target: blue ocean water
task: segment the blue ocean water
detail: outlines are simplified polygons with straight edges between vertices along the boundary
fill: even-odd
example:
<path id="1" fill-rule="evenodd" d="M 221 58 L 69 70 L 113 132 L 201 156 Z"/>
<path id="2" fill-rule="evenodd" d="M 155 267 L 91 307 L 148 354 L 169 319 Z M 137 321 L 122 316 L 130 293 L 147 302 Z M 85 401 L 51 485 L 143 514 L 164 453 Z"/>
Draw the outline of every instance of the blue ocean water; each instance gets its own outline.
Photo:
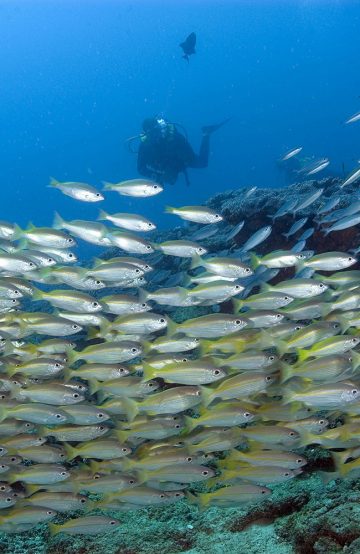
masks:
<path id="1" fill-rule="evenodd" d="M 181 176 L 175 186 L 168 186 L 159 203 L 158 196 L 140 203 L 110 192 L 102 206 L 109 211 L 139 210 L 164 227 L 173 224 L 173 219 L 163 214 L 164 204 L 202 203 L 211 195 L 222 190 L 242 186 L 276 187 L 284 185 L 286 178 L 278 169 L 276 161 L 283 152 L 294 146 L 303 145 L 305 156 L 328 156 L 332 162 L 328 171 L 335 175 L 353 167 L 359 156 L 357 128 L 344 127 L 343 121 L 360 107 L 360 77 L 356 64 L 360 46 L 360 3 L 355 1 L 268 1 L 196 1 L 60 0 L 1 0 L 0 5 L 0 125 L 1 217 L 25 226 L 30 219 L 37 225 L 51 224 L 55 208 L 66 219 L 96 217 L 97 206 L 77 203 L 46 187 L 51 175 L 60 180 L 86 181 L 98 186 L 102 180 L 115 181 L 136 177 L 136 155 L 129 152 L 124 141 L 140 132 L 143 118 L 159 114 L 184 126 L 195 150 L 200 146 L 200 126 L 231 117 L 231 121 L 212 137 L 210 163 L 206 170 L 190 170 L 191 188 L 187 188 Z M 197 52 L 187 64 L 178 45 L 192 30 L 198 34 Z"/>

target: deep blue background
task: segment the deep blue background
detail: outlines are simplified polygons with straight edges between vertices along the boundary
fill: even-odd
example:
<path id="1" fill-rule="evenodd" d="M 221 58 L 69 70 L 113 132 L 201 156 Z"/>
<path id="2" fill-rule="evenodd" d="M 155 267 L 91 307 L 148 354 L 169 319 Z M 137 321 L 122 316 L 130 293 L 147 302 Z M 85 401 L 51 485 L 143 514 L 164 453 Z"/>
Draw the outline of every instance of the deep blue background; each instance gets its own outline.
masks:
<path id="1" fill-rule="evenodd" d="M 360 109 L 360 76 L 358 63 L 360 48 L 360 2 L 339 1 L 184 1 L 68 0 L 34 1 L 2 0 L 0 4 L 0 171 L 1 196 L 0 217 L 24 225 L 31 219 L 36 225 L 51 224 L 55 208 L 66 218 L 95 218 L 100 204 L 82 204 L 46 187 L 50 174 L 61 180 L 82 180 L 97 185 L 103 180 L 116 181 L 136 177 L 136 159 L 123 145 L 126 138 L 139 132 L 144 117 L 162 113 L 168 118 L 185 125 L 194 148 L 199 148 L 201 126 L 232 115 L 233 120 L 213 137 L 209 169 L 190 171 L 192 188 L 186 188 L 182 179 L 159 196 L 150 199 L 130 200 L 110 192 L 101 207 L 113 211 L 135 211 L 150 216 L 161 225 L 177 224 L 178 220 L 162 213 L 164 204 L 198 204 L 218 191 L 241 186 L 283 186 L 285 177 L 276 168 L 276 159 L 289 148 L 303 144 L 306 155 L 331 158 L 331 172 L 340 173 L 342 161 L 350 171 L 359 157 L 360 123 L 344 127 L 343 120 Z M 178 43 L 194 30 L 198 37 L 197 53 L 188 64 L 182 59 Z"/>

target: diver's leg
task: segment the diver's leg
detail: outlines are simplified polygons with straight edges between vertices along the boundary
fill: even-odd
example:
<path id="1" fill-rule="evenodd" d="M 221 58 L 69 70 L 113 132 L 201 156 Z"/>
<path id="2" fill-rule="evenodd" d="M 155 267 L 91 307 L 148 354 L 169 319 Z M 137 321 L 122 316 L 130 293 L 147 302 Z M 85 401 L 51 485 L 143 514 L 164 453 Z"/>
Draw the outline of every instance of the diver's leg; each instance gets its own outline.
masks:
<path id="1" fill-rule="evenodd" d="M 199 154 L 197 162 L 197 167 L 200 168 L 204 168 L 208 166 L 209 153 L 210 149 L 210 134 L 206 133 L 204 133 L 202 139 L 200 147 Z"/>

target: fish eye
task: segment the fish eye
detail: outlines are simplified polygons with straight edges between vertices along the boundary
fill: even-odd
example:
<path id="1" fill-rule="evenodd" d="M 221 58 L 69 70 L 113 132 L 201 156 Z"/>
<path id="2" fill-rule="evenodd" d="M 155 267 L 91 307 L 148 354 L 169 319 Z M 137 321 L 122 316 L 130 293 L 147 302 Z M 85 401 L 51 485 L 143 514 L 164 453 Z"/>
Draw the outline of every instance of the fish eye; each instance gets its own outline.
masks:
<path id="1" fill-rule="evenodd" d="M 100 197 L 100 193 L 96 193 L 95 197 L 96 195 L 96 197 Z"/>
<path id="2" fill-rule="evenodd" d="M 1 491 L 5 491 L 6 489 L 7 488 L 3 485 L 1 485 L 0 488 Z"/>
<path id="3" fill-rule="evenodd" d="M 322 283 L 319 283 L 319 288 L 323 288 L 326 286 Z"/>
<path id="4" fill-rule="evenodd" d="M 92 302 L 92 307 L 93 307 L 95 308 L 99 306 L 99 303 L 97 302 Z"/>
<path id="5" fill-rule="evenodd" d="M 176 424 L 175 427 L 175 429 L 179 429 L 181 427 L 180 424 Z"/>
<path id="6" fill-rule="evenodd" d="M 160 323 L 164 323 L 167 321 L 163 318 L 160 318 L 159 321 Z"/>
<path id="7" fill-rule="evenodd" d="M 357 344 L 358 340 L 357 338 L 354 338 L 350 341 L 354 344 Z"/>
<path id="8" fill-rule="evenodd" d="M 264 489 L 262 489 L 261 492 L 261 494 L 266 494 L 267 491 Z"/>
<path id="9" fill-rule="evenodd" d="M 70 259 L 74 257 L 75 256 L 71 253 L 68 253 L 68 258 L 70 258 Z"/>
<path id="10" fill-rule="evenodd" d="M 280 319 L 284 316 L 281 314 L 276 314 L 276 318 L 279 319 Z"/>
<path id="11" fill-rule="evenodd" d="M 101 285 L 103 283 L 99 280 L 95 280 L 95 284 L 97 285 Z"/>
<path id="12" fill-rule="evenodd" d="M 146 245 L 146 249 L 149 250 L 153 249 L 152 248 L 151 245 Z"/>
<path id="13" fill-rule="evenodd" d="M 21 291 L 15 290 L 12 292 L 16 295 L 19 295 L 21 293 L 19 292 Z"/>
<path id="14" fill-rule="evenodd" d="M 131 479 L 127 482 L 130 484 L 135 484 L 135 480 L 133 479 Z"/>
<path id="15" fill-rule="evenodd" d="M 321 420 L 323 419 L 319 420 L 319 422 L 317 422 L 321 425 L 324 425 L 325 424 L 325 420 Z"/>
<path id="16" fill-rule="evenodd" d="M 31 423 L 27 423 L 29 422 L 25 423 L 25 427 L 28 428 L 32 427 L 31 426 Z"/>
<path id="17" fill-rule="evenodd" d="M 288 296 L 284 296 L 284 300 L 290 300 L 290 297 Z"/>
<path id="18" fill-rule="evenodd" d="M 99 474 L 95 474 L 93 477 L 94 480 L 96 480 L 100 478 L 100 475 Z"/>
<path id="19" fill-rule="evenodd" d="M 133 353 L 137 353 L 138 349 L 137 351 L 137 348 L 132 348 L 131 351 Z"/>
<path id="20" fill-rule="evenodd" d="M 302 463 L 302 459 L 300 458 L 299 457 L 296 461 L 297 464 L 301 464 Z"/>
<path id="21" fill-rule="evenodd" d="M 274 361 L 275 360 L 275 356 L 269 356 L 269 361 Z"/>
<path id="22" fill-rule="evenodd" d="M 142 271 L 138 268 L 136 268 L 135 270 L 135 274 L 136 272 L 137 274 L 141 272 Z"/>
<path id="23" fill-rule="evenodd" d="M 295 330 L 300 330 L 301 328 L 301 326 L 297 326 L 296 325 Z"/>
<path id="24" fill-rule="evenodd" d="M 11 463 L 12 462 L 16 462 L 16 457 L 14 456 L 10 458 Z"/>
<path id="25" fill-rule="evenodd" d="M 353 389 L 351 392 L 354 396 L 358 394 L 358 390 L 357 389 Z"/>
<path id="26" fill-rule="evenodd" d="M 270 382 L 272 379 L 273 378 L 269 375 L 265 377 L 265 381 Z"/>
<path id="27" fill-rule="evenodd" d="M 209 473 L 209 471 L 205 470 L 206 471 L 202 471 L 201 473 L 203 476 L 207 476 Z"/>
<path id="28" fill-rule="evenodd" d="M 217 220 L 220 216 L 219 214 L 215 214 L 214 216 Z"/>
<path id="29" fill-rule="evenodd" d="M 47 259 L 48 264 L 49 263 L 53 263 L 55 260 L 54 259 L 50 257 L 50 258 Z"/>
<path id="30" fill-rule="evenodd" d="M 80 499 L 80 503 L 84 504 L 85 502 L 86 504 L 86 499 L 82 498 Z"/>
<path id="31" fill-rule="evenodd" d="M 187 463 L 188 462 L 192 462 L 193 458 L 189 456 L 189 457 L 186 458 Z"/>
<path id="32" fill-rule="evenodd" d="M 56 363 L 54 364 L 55 368 L 61 368 L 61 364 L 60 363 Z"/>
<path id="33" fill-rule="evenodd" d="M 74 393 L 73 396 L 73 398 L 78 398 L 79 396 L 79 394 L 78 393 Z"/>
<path id="34" fill-rule="evenodd" d="M 149 382 L 148 385 L 149 387 L 153 387 L 155 384 L 156 383 Z"/>
<path id="35" fill-rule="evenodd" d="M 244 273 L 250 273 L 251 271 L 251 269 L 247 267 L 246 267 L 244 271 L 246 272 Z"/>
<path id="36" fill-rule="evenodd" d="M 201 394 L 201 393 L 198 389 L 195 393 L 196 396 L 200 396 Z"/>
<path id="37" fill-rule="evenodd" d="M 79 328 L 80 327 L 76 324 L 74 324 L 70 327 L 74 330 L 78 330 Z"/>
<path id="38" fill-rule="evenodd" d="M 183 495 L 179 492 L 176 492 L 175 495 L 175 497 L 180 497 Z"/>
<path id="39" fill-rule="evenodd" d="M 354 261 L 354 258 L 350 257 L 348 259 L 349 262 Z"/>
<path id="40" fill-rule="evenodd" d="M 12 299 L 11 302 L 13 304 L 14 304 L 18 301 L 16 299 Z M 1 339 L 4 341 L 5 341 L 5 339 Z"/>
<path id="41" fill-rule="evenodd" d="M 68 474 L 66 473 L 68 472 L 64 471 L 60 473 L 60 475 L 65 476 Z"/>
<path id="42" fill-rule="evenodd" d="M 101 431 L 106 429 L 105 428 L 104 426 L 99 426 L 99 430 Z"/>
<path id="43" fill-rule="evenodd" d="M 251 417 L 251 414 L 248 412 L 246 412 L 243 414 L 245 418 L 247 418 Z"/>
<path id="44" fill-rule="evenodd" d="M 157 189 L 158 187 L 158 185 L 155 185 L 154 184 L 153 189 Z"/>
<path id="45" fill-rule="evenodd" d="M 290 473 L 289 472 L 285 472 L 284 475 L 286 477 L 290 476 Z"/>
<path id="46" fill-rule="evenodd" d="M 147 224 L 149 228 L 152 228 L 153 224 L 150 222 Z"/>
<path id="47" fill-rule="evenodd" d="M 61 453 L 59 455 L 60 458 L 65 458 L 66 457 L 65 454 Z"/>
<path id="48" fill-rule="evenodd" d="M 8 503 L 13 501 L 13 499 L 9 497 L 8 498 L 7 497 L 5 501 L 8 502 Z"/>
<path id="49" fill-rule="evenodd" d="M 235 323 L 236 325 L 240 325 L 241 324 L 241 320 L 236 320 Z"/>
<path id="50" fill-rule="evenodd" d="M 146 303 L 142 303 L 141 306 L 142 308 L 146 308 L 147 307 Z"/>
<path id="51" fill-rule="evenodd" d="M 109 522 L 109 525 L 116 525 L 117 522 L 114 520 L 113 520 Z"/>
<path id="52" fill-rule="evenodd" d="M 295 436 L 295 432 L 291 431 L 289 432 L 289 436 L 294 437 Z"/>
<path id="53" fill-rule="evenodd" d="M 29 262 L 29 266 L 31 267 L 35 267 L 35 264 L 33 262 Z"/>
<path id="54" fill-rule="evenodd" d="M 104 416 L 104 414 L 102 413 L 98 413 L 97 416 L 99 419 L 103 418 Z"/>
<path id="55" fill-rule="evenodd" d="M 122 448 L 122 452 L 127 453 L 128 452 L 128 448 L 124 448 L 126 447 Z"/>
<path id="56" fill-rule="evenodd" d="M 216 369 L 215 371 L 214 369 L 214 375 L 219 375 L 221 373 L 220 370 Z"/>
<path id="57" fill-rule="evenodd" d="M 165 498 L 165 495 L 164 494 L 160 494 L 159 497 L 160 498 Z"/>
<path id="58" fill-rule="evenodd" d="M 56 414 L 55 416 L 57 419 L 61 419 L 64 417 L 60 414 Z"/>
<path id="59" fill-rule="evenodd" d="M 149 265 L 147 263 L 144 267 L 145 270 L 147 271 L 151 269 Z"/>

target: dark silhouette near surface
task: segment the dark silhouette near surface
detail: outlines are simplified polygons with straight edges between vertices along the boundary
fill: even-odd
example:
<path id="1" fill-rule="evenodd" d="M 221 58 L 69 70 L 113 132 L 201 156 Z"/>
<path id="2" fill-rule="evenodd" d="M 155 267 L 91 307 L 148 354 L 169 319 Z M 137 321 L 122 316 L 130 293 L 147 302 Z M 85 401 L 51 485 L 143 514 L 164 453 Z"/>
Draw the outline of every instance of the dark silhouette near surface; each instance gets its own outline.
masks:
<path id="1" fill-rule="evenodd" d="M 195 49 L 196 43 L 196 35 L 193 31 L 186 39 L 186 40 L 179 45 L 182 49 L 184 53 L 182 57 L 188 61 L 189 63 L 189 57 L 190 55 L 194 55 L 196 53 Z"/>

